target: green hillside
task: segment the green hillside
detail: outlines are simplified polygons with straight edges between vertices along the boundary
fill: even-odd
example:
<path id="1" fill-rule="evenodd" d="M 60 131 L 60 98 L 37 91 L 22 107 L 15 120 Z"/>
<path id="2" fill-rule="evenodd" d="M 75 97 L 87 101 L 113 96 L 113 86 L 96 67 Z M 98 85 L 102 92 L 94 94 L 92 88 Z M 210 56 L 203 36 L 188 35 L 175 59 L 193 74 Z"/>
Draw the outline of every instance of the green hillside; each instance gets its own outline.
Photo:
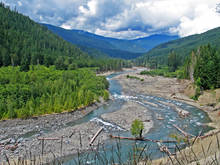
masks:
<path id="1" fill-rule="evenodd" d="M 159 45 L 152 49 L 147 53 L 143 56 L 141 57 L 137 60 L 139 63 L 143 63 L 150 60 L 155 59 L 161 64 L 167 63 L 167 58 L 168 54 L 174 51 L 176 54 L 184 58 L 189 55 L 192 51 L 193 50 L 198 48 L 199 46 L 204 45 L 210 44 L 214 47 L 218 48 L 220 45 L 220 28 L 216 28 L 201 34 L 194 35 L 175 40 L 162 44 Z"/>
<path id="2" fill-rule="evenodd" d="M 49 66 L 52 65 L 56 65 L 58 69 L 78 68 L 87 67 L 97 67 L 105 69 L 103 70 L 114 69 L 119 69 L 122 67 L 121 63 L 116 60 L 110 59 L 103 60 L 98 60 L 93 56 L 100 56 L 95 52 L 91 50 L 92 57 L 82 51 L 77 47 L 70 43 L 64 40 L 50 31 L 45 27 L 33 21 L 28 17 L 24 16 L 16 11 L 11 11 L 9 7 L 5 7 L 2 2 L 0 5 L 0 66 L 21 66 L 21 70 L 28 70 L 30 65 L 37 65 L 37 64 Z"/>
<path id="3" fill-rule="evenodd" d="M 95 58 L 94 56 L 99 56 L 95 51 L 91 50 L 92 57 L 82 51 L 77 47 L 66 41 L 54 34 L 45 27 L 36 23 L 27 17 L 20 14 L 16 11 L 11 11 L 9 7 L 5 7 L 3 3 L 0 3 L 0 119 L 17 118 L 25 118 L 37 115 L 67 111 L 72 111 L 92 104 L 101 98 L 108 99 L 108 82 L 105 77 L 100 76 L 96 76 L 94 70 L 98 71 L 119 70 L 129 63 L 118 59 L 104 58 Z"/>
<path id="4" fill-rule="evenodd" d="M 3 4 L 1 4 L 0 9 L 0 58 L 0 65 L 3 66 L 14 65 L 12 66 L 21 65 L 25 63 L 32 64 L 38 64 L 36 63 L 50 65 L 54 63 L 55 59 L 59 56 L 66 56 L 73 57 L 76 61 L 84 59 L 89 58 L 86 54 L 76 47 L 63 40 L 59 37 L 55 35 L 48 30 L 44 27 L 36 23 L 30 19 L 14 11 L 12 12 L 9 8 L 5 8 Z"/>

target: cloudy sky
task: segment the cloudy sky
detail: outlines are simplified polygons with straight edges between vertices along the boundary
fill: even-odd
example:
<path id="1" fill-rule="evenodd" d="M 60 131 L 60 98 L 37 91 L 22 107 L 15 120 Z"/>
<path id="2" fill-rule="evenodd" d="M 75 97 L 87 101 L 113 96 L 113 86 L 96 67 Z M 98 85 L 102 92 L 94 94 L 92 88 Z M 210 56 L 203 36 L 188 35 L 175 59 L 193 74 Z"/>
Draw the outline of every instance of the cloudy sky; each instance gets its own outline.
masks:
<path id="1" fill-rule="evenodd" d="M 85 30 L 100 35 L 118 38 L 130 39 L 147 36 L 153 34 L 158 34 L 163 33 L 176 35 L 176 34 L 182 37 L 194 34 L 201 33 L 213 28 L 220 26 L 220 11 L 218 5 L 220 0 L 2 0 L 6 5 L 10 5 L 12 9 L 16 6 L 17 10 L 25 15 L 38 22 L 51 24 L 68 29 L 76 29 Z"/>

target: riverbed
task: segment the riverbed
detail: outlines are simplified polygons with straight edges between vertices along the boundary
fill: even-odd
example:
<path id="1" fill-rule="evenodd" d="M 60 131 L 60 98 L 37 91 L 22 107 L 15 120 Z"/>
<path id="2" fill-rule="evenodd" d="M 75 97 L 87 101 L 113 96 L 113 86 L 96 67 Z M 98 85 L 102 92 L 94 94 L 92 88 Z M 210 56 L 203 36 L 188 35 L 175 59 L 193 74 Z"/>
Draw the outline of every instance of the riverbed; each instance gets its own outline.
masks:
<path id="1" fill-rule="evenodd" d="M 85 151 L 95 150 L 99 145 L 105 146 L 108 159 L 114 158 L 115 162 L 125 162 L 128 158 L 128 154 L 132 153 L 133 147 L 137 143 L 130 141 L 120 141 L 122 155 L 117 159 L 117 155 L 112 154 L 111 148 L 116 145 L 114 140 L 109 139 L 109 134 L 126 136 L 131 137 L 129 129 L 131 124 L 134 119 L 141 119 L 145 124 L 144 138 L 160 140 L 172 140 L 169 135 L 178 133 L 171 124 L 175 124 L 183 128 L 189 133 L 197 135 L 202 129 L 204 133 L 211 129 L 206 123 L 211 122 L 207 114 L 199 109 L 193 106 L 180 101 L 174 100 L 162 95 L 158 95 L 154 90 L 159 87 L 147 86 L 158 81 L 149 81 L 147 77 L 143 82 L 139 80 L 128 79 L 125 75 L 137 73 L 142 69 L 135 69 L 109 75 L 107 78 L 110 83 L 111 100 L 103 105 L 101 103 L 74 113 L 68 113 L 44 116 L 26 120 L 0 121 L 1 141 L 4 140 L 12 146 L 18 142 L 18 147 L 14 150 L 7 150 L 0 148 L 1 153 L 0 162 L 5 161 L 5 152 L 10 159 L 18 157 L 25 157 L 29 160 L 34 155 L 43 157 L 44 162 L 51 161 L 52 158 L 66 157 L 63 164 L 77 164 L 77 153 L 87 153 L 79 158 L 85 160 L 84 156 L 90 153 Z M 160 152 L 155 144 L 137 142 L 141 146 L 147 145 L 151 146 L 150 152 L 153 159 L 163 156 Z M 90 147 L 89 143 L 93 136 L 103 126 L 103 131 L 94 142 L 94 146 Z M 190 113 L 189 117 L 183 119 L 179 117 L 176 108 L 186 111 Z M 47 138 L 59 138 L 59 140 L 49 141 L 45 141 L 42 152 L 42 141 L 37 139 L 42 137 Z M 86 157 L 86 164 L 94 164 L 93 161 Z M 172 86 L 164 88 L 169 91 Z M 102 164 L 102 162 L 96 162 L 96 164 Z M 148 92 L 149 88 L 150 87 L 152 92 Z M 160 88 L 159 92 L 164 93 Z"/>
<path id="2" fill-rule="evenodd" d="M 170 79 L 159 77 L 153 78 L 146 76 L 139 79 L 131 79 L 127 78 L 127 74 L 135 76 L 142 70 L 137 68 L 130 71 L 109 77 L 108 78 L 111 83 L 116 83 L 117 85 L 112 85 L 110 89 L 112 96 L 113 102 L 121 102 L 122 106 L 115 112 L 107 112 L 98 118 L 113 123 L 114 123 L 117 128 L 118 126 L 123 130 L 107 131 L 111 133 L 109 134 L 131 137 L 130 131 L 125 127 L 129 124 L 124 124 L 124 120 L 130 120 L 126 123 L 130 123 L 137 118 L 141 120 L 150 122 L 144 135 L 145 138 L 156 140 L 173 140 L 171 136 L 179 133 L 173 126 L 173 124 L 177 125 L 185 130 L 185 131 L 194 135 L 198 135 L 202 130 L 203 134 L 211 129 L 207 124 L 210 120 L 207 113 L 194 106 L 181 101 L 172 99 L 171 94 L 173 93 L 172 88 L 176 91 L 183 88 L 177 79 Z M 117 152 L 119 144 L 115 144 L 115 140 L 107 140 L 105 146 L 105 150 L 99 150 L 99 153 L 107 153 L 103 159 L 108 159 L 109 161 L 114 159 L 114 163 L 120 163 L 125 162 L 129 159 L 129 155 L 132 155 L 134 148 L 137 144 L 139 148 L 144 148 L 146 145 L 151 147 L 144 153 L 151 156 L 151 159 L 155 159 L 164 156 L 159 150 L 157 144 L 149 142 L 137 142 L 125 140 L 120 141 L 120 159 L 117 154 L 112 152 L 112 147 Z M 80 156 L 82 162 L 89 164 L 103 164 L 102 160 L 98 160 L 94 162 L 96 155 L 87 153 Z M 73 156 L 63 164 L 67 165 L 75 163 L 77 164 L 76 157 Z M 191 115 L 185 118 L 179 117 L 178 110 L 187 112 Z M 168 144 L 168 148 L 174 148 L 175 144 Z M 135 111 L 130 116 L 126 114 L 131 110 Z M 143 113 L 140 115 L 136 114 L 139 112 Z M 147 120 L 142 117 L 149 117 Z M 140 80 L 144 77 L 144 81 Z M 104 155 L 100 154 L 100 158 Z"/>

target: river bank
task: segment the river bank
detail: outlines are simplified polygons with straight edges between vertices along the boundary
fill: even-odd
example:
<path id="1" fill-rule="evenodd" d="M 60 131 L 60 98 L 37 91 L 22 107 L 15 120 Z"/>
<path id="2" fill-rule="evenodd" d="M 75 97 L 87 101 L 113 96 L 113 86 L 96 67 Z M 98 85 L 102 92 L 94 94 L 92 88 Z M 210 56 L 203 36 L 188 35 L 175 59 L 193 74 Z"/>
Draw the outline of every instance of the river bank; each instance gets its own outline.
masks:
<path id="1" fill-rule="evenodd" d="M 71 135 L 73 132 L 77 136 L 79 136 L 79 131 L 82 130 L 82 136 L 87 132 L 91 132 L 91 136 L 100 126 L 92 124 L 87 124 L 82 126 L 74 127 L 68 126 L 69 124 L 82 118 L 105 103 L 103 100 L 102 102 L 98 103 L 98 102 L 88 107 L 75 111 L 71 112 L 67 112 L 59 114 L 53 114 L 36 117 L 24 120 L 22 119 L 6 120 L 0 121 L 0 163 L 6 160 L 6 156 L 11 160 L 19 158 L 23 158 L 28 159 L 31 153 L 32 156 L 39 156 L 42 152 L 41 141 L 37 139 L 40 137 L 49 138 L 61 138 L 62 136 L 66 137 Z M 56 141 L 50 141 L 49 146 L 44 146 L 44 152 L 49 154 L 49 151 L 59 151 L 58 153 L 54 152 L 54 154 L 60 156 L 60 146 L 54 143 L 60 143 L 60 139 Z M 78 140 L 74 140 L 74 143 L 78 143 L 79 138 L 75 138 Z M 64 143 L 69 143 L 68 138 L 67 142 L 64 137 Z M 66 150 L 71 150 L 71 148 L 65 147 Z M 66 154 L 70 151 L 66 152 L 64 149 L 63 154 Z M 53 147 L 58 147 L 57 149 Z"/>
<path id="2" fill-rule="evenodd" d="M 191 82 L 187 80 L 179 80 L 175 78 L 169 78 L 157 76 L 154 77 L 145 75 L 139 75 L 140 71 L 136 67 L 136 71 L 129 73 L 129 77 L 128 74 L 122 74 L 115 77 L 116 80 L 120 83 L 123 88 L 123 94 L 128 95 L 134 95 L 140 93 L 148 95 L 156 96 L 165 98 L 173 100 L 181 101 L 194 106 L 206 112 L 212 121 L 209 125 L 215 128 L 212 132 L 220 129 L 220 114 L 219 110 L 211 106 L 202 105 L 200 101 L 195 101 L 189 98 L 185 93 L 185 89 L 189 86 Z M 218 146 L 220 145 L 218 140 L 220 137 L 220 135 L 209 137 L 203 140 L 199 140 L 195 142 L 195 143 L 191 148 L 187 148 L 180 152 L 177 156 L 179 161 L 192 165 L 198 162 L 205 165 L 212 162 L 214 160 L 220 160 L 220 158 L 215 156 L 215 154 L 219 154 L 219 150 Z M 162 158 L 151 163 L 154 165 L 162 164 L 166 165 L 171 164 L 176 164 L 180 163 L 174 158 L 172 163 L 169 158 Z M 135 78 L 128 78 L 130 77 L 137 77 Z M 194 153 L 192 155 L 192 149 Z M 210 133 L 211 132 L 206 133 L 206 134 Z M 205 149 L 205 154 L 204 152 Z"/>
<path id="3" fill-rule="evenodd" d="M 10 147 L 6 150 L 2 144 L 0 147 L 1 153 L 0 158 L 0 162 L 5 160 L 4 152 L 10 158 L 24 157 L 26 159 L 31 160 L 35 155 L 45 162 L 49 162 L 55 158 L 57 158 L 75 154 L 79 152 L 83 152 L 91 149 L 90 144 L 89 146 L 90 141 L 99 129 L 104 125 L 104 131 L 97 138 L 94 143 L 94 147 L 98 144 L 104 144 L 109 137 L 110 131 L 105 129 L 106 124 L 112 126 L 120 131 L 128 130 L 129 132 L 132 121 L 137 118 L 143 121 L 145 125 L 144 135 L 153 127 L 153 122 L 151 117 L 151 113 L 146 106 L 142 106 L 140 103 L 136 102 L 135 98 L 128 98 L 139 94 L 154 95 L 174 100 L 173 98 L 175 92 L 175 97 L 179 97 L 187 103 L 195 106 L 196 102 L 192 101 L 193 100 L 186 101 L 187 97 L 186 96 L 180 97 L 181 92 L 185 88 L 179 80 L 167 78 L 145 76 L 139 75 L 139 72 L 146 68 L 135 68 L 131 69 L 126 69 L 125 72 L 110 79 L 111 80 L 117 80 L 123 89 L 118 97 L 121 97 L 126 100 L 122 106 L 116 110 L 108 112 L 99 116 L 94 120 L 89 120 L 74 126 L 74 122 L 84 117 L 88 114 L 104 104 L 106 103 L 99 103 L 99 105 L 92 105 L 95 107 L 90 107 L 71 113 L 57 114 L 39 117 L 26 120 L 19 120 L 19 119 L 0 122 L 1 133 L 0 136 L 4 143 L 8 143 L 7 146 Z M 142 100 L 143 102 L 155 108 L 161 105 L 171 107 L 171 109 L 176 109 L 176 106 L 170 103 L 166 103 L 161 101 L 157 104 Z M 56 140 L 45 140 L 43 144 L 41 140 L 38 140 L 39 137 L 49 138 L 59 138 Z M 128 73 L 131 76 L 139 77 L 139 79 L 127 78 Z M 18 147 L 13 150 L 13 146 L 18 142 Z M 115 97 L 116 96 L 112 96 L 113 102 L 117 102 Z M 161 119 L 155 122 L 160 123 Z M 216 117 L 216 121 L 218 122 L 216 115 L 212 115 Z M 26 136 L 31 136 L 28 138 L 24 137 Z M 105 105 L 108 106 L 108 101 Z M 42 152 L 42 145 L 43 147 L 43 155 Z"/>
<path id="4" fill-rule="evenodd" d="M 20 159 L 28 161 L 33 160 L 33 159 L 40 163 L 50 162 L 56 158 L 64 157 L 86 151 L 91 150 L 90 142 L 93 137 L 100 128 L 104 126 L 99 122 L 101 118 L 91 120 L 78 124 L 73 124 L 89 114 L 99 107 L 104 105 L 108 106 L 108 102 L 103 102 L 97 103 L 83 109 L 72 112 L 57 114 L 53 114 L 30 118 L 25 120 L 19 119 L 0 121 L 0 164 L 7 161 L 8 158 L 12 164 Z M 109 124 L 107 125 L 112 125 L 116 128 L 123 128 L 119 131 L 129 131 L 133 118 L 143 120 L 145 125 L 145 129 L 143 133 L 147 133 L 153 125 L 153 123 L 147 109 L 134 102 L 126 102 L 122 107 L 114 112 L 111 112 L 106 115 L 99 116 L 104 118 L 101 122 Z M 93 144 L 93 150 L 97 144 L 103 144 L 109 137 L 109 130 L 104 130 L 98 137 Z M 117 122 L 121 120 L 122 122 Z"/>
<path id="5" fill-rule="evenodd" d="M 220 129 L 220 118 L 218 114 L 219 110 L 211 106 L 203 105 L 198 101 L 196 101 L 190 98 L 185 94 L 185 89 L 192 83 L 188 80 L 180 80 L 176 78 L 170 78 L 158 76 L 152 77 L 153 76 L 143 75 L 138 74 L 145 68 L 140 67 L 140 68 L 136 67 L 132 72 L 121 74 L 113 78 L 116 80 L 120 83 L 123 88 L 123 94 L 128 95 L 134 95 L 140 93 L 155 96 L 161 97 L 173 100 L 181 101 L 194 106 L 204 111 L 208 114 L 212 121 L 209 125 L 217 129 Z M 131 77 L 137 77 L 138 79 L 131 78 L 127 78 L 127 74 Z"/>

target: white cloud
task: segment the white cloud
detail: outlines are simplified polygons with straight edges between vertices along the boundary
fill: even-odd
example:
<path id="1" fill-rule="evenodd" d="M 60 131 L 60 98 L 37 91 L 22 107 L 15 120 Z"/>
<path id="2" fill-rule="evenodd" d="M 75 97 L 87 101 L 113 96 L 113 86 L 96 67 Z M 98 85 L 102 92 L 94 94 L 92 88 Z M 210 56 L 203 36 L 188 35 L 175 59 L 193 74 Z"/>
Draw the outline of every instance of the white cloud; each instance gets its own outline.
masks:
<path id="1" fill-rule="evenodd" d="M 176 29 L 173 29 L 177 31 L 179 35 L 184 37 L 189 35 L 202 33 L 208 30 L 218 27 L 220 27 L 220 14 L 216 12 L 215 13 L 215 8 L 209 8 L 206 5 L 202 4 L 203 5 L 198 5 L 195 9 L 195 17 L 191 18 L 183 16 L 180 21 L 180 23 Z"/>
<path id="2" fill-rule="evenodd" d="M 18 6 L 22 6 L 22 2 L 20 1 L 17 2 Z"/>
<path id="3" fill-rule="evenodd" d="M 186 0 L 182 1 L 174 0 L 67 0 L 63 1 L 59 0 L 52 0 L 48 1 L 40 0 L 2 0 L 13 7 L 15 6 L 21 12 L 29 16 L 36 21 L 51 24 L 69 29 L 80 29 L 102 35 L 120 38 L 134 38 L 141 37 L 156 33 L 166 33 L 177 34 L 181 36 L 185 36 L 193 34 L 201 33 L 210 29 L 220 26 L 220 15 L 216 11 L 216 4 L 220 2 L 220 0 Z"/>

